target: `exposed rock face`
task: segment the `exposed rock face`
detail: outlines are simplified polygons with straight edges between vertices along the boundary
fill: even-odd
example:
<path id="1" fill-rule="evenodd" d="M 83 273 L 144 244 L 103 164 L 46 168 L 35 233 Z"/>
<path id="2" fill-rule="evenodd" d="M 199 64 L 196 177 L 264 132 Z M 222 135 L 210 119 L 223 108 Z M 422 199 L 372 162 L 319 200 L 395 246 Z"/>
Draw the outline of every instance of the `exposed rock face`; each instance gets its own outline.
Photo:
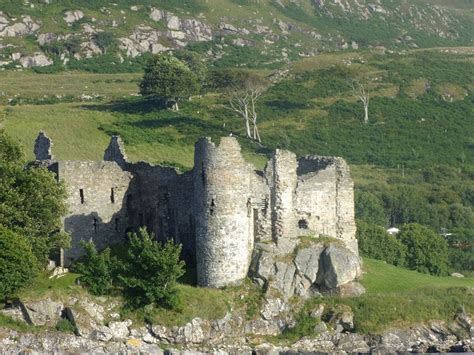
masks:
<path id="1" fill-rule="evenodd" d="M 295 295 L 305 297 L 310 297 L 328 291 L 341 296 L 357 296 L 365 292 L 360 284 L 354 282 L 361 274 L 360 260 L 358 256 L 347 249 L 336 240 L 327 246 L 323 243 L 318 243 L 318 239 L 314 238 L 308 246 L 308 242 L 297 244 L 293 244 L 292 248 L 284 248 L 282 253 L 281 248 L 277 246 L 271 247 L 267 244 L 257 244 L 255 250 L 250 274 L 256 282 L 267 287 L 269 293 L 273 289 L 279 292 L 285 300 Z"/>
<path id="2" fill-rule="evenodd" d="M 54 326 L 60 318 L 62 311 L 64 307 L 63 304 L 52 300 L 48 298 L 49 299 L 33 302 L 26 302 L 22 308 L 25 315 L 26 321 L 34 325 L 42 325 Z"/>
<path id="3" fill-rule="evenodd" d="M 320 282 L 328 289 L 333 289 L 352 281 L 361 276 L 361 270 L 359 258 L 351 252 L 343 247 L 339 247 L 334 244 L 330 244 L 324 251 L 321 256 L 321 272 L 319 278 Z"/>
<path id="4" fill-rule="evenodd" d="M 80 10 L 75 10 L 73 11 L 66 11 L 63 18 L 65 22 L 69 25 L 70 25 L 84 17 L 84 13 Z"/>
<path id="5" fill-rule="evenodd" d="M 41 67 L 48 66 L 53 64 L 53 61 L 46 56 L 45 54 L 38 52 L 31 56 L 24 56 L 19 59 L 20 63 L 24 68 Z"/>
<path id="6" fill-rule="evenodd" d="M 18 37 L 26 35 L 32 34 L 37 31 L 40 27 L 38 23 L 34 22 L 30 16 L 22 16 L 21 22 L 17 22 L 13 24 L 10 24 L 10 20 L 0 11 L 0 37 Z"/>

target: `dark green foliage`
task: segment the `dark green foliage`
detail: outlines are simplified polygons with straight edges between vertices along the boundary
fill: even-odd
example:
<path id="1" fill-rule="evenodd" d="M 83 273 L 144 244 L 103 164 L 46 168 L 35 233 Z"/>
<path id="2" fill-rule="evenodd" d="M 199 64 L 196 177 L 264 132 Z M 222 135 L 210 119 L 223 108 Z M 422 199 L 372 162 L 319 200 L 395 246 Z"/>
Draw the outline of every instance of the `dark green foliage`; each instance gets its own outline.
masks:
<path id="1" fill-rule="evenodd" d="M 65 204 L 66 192 L 64 185 L 56 181 L 54 174 L 43 168 L 31 167 L 25 168 L 18 153 L 18 149 L 13 142 L 6 137 L 4 133 L 0 131 L 0 224 L 9 229 L 27 238 L 40 265 L 44 266 L 51 251 L 59 247 L 66 247 L 70 244 L 68 236 L 59 232 L 61 225 L 61 216 L 65 214 L 67 209 Z"/>
<path id="2" fill-rule="evenodd" d="M 152 239 L 148 234 L 145 229 L 140 229 L 138 233 L 129 234 L 129 240 L 127 246 L 127 252 L 124 258 L 121 262 L 118 278 L 119 283 L 123 287 L 127 297 L 130 307 L 138 307 L 149 304 L 155 304 L 175 309 L 180 307 L 180 299 L 176 284 L 177 279 L 184 274 L 184 262 L 180 260 L 181 246 L 177 246 L 171 240 L 163 244 Z"/>
<path id="3" fill-rule="evenodd" d="M 5 298 L 12 296 L 21 288 L 27 285 L 34 278 L 37 273 L 37 266 L 36 259 L 32 251 L 31 246 L 27 239 L 7 229 L 0 225 L 0 297 Z"/>
<path id="4" fill-rule="evenodd" d="M 22 157 L 23 157 L 22 152 L 20 146 L 15 143 L 3 130 L 0 130 L 0 163 L 15 163 L 21 161 Z"/>
<path id="5" fill-rule="evenodd" d="M 458 228 L 456 229 L 452 229 L 450 234 L 446 238 L 449 245 L 449 265 L 452 272 L 468 272 L 472 273 L 474 270 L 474 230 L 466 228 Z"/>
<path id="6" fill-rule="evenodd" d="M 115 42 L 115 38 L 113 33 L 104 31 L 106 32 L 99 32 L 94 35 L 93 38 L 94 43 L 105 53 L 106 53 L 109 48 L 114 46 Z"/>
<path id="7" fill-rule="evenodd" d="M 406 260 L 406 264 L 408 268 L 421 272 L 436 275 L 445 275 L 448 270 L 448 243 L 440 236 L 427 227 L 418 224 L 412 223 L 403 226 L 397 238 L 407 247 Z"/>
<path id="8" fill-rule="evenodd" d="M 208 71 L 205 60 L 201 55 L 196 52 L 185 50 L 175 52 L 175 57 L 187 65 L 187 66 L 194 74 L 197 78 L 198 83 L 200 88 L 205 87 L 206 83 Z"/>
<path id="9" fill-rule="evenodd" d="M 384 207 L 381 202 L 379 198 L 372 193 L 358 190 L 356 190 L 355 197 L 355 212 L 356 218 L 364 221 L 368 223 L 383 226 L 387 224 Z"/>
<path id="10" fill-rule="evenodd" d="M 68 333 L 75 333 L 77 330 L 77 328 L 72 324 L 70 320 L 63 318 L 61 318 L 57 323 L 55 329 L 61 332 Z"/>
<path id="11" fill-rule="evenodd" d="M 173 104 L 185 99 L 198 92 L 199 88 L 197 76 L 182 62 L 171 55 L 163 54 L 152 57 L 148 62 L 145 68 L 145 72 L 142 80 L 139 86 L 141 94 L 145 96 L 152 96 L 162 100 L 167 103 L 169 102 Z"/>
<path id="12" fill-rule="evenodd" d="M 147 54 L 134 58 L 127 58 L 121 63 L 118 57 L 110 53 L 102 55 L 80 60 L 73 59 L 67 64 L 66 68 L 72 70 L 81 70 L 96 73 L 124 73 L 139 72 L 143 70 L 146 62 L 151 56 Z"/>
<path id="13" fill-rule="evenodd" d="M 110 253 L 110 249 L 106 249 L 99 254 L 97 251 L 93 242 L 86 243 L 82 242 L 81 246 L 85 249 L 85 254 L 80 263 L 75 264 L 74 271 L 81 274 L 79 281 L 86 286 L 91 293 L 95 295 L 103 295 L 108 293 L 112 287 L 112 263 Z"/>
<path id="14" fill-rule="evenodd" d="M 395 237 L 386 232 L 385 228 L 379 226 L 366 223 L 362 221 L 358 221 L 357 226 L 357 236 L 360 252 L 362 256 L 385 261 L 388 263 L 398 266 L 404 266 L 405 263 L 406 247 Z"/>

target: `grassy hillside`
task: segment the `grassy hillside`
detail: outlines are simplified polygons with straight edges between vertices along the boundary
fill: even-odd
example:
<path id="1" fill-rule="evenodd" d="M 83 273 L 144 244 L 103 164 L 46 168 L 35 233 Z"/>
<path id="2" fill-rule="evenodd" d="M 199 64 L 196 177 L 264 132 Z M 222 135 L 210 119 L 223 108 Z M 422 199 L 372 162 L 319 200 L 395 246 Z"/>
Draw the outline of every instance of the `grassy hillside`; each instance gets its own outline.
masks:
<path id="1" fill-rule="evenodd" d="M 363 51 L 325 54 L 293 63 L 286 77 L 276 83 L 266 91 L 257 107 L 263 144 L 257 145 L 244 138 L 243 122 L 225 107 L 226 99 L 218 92 L 209 91 L 182 104 L 179 112 L 162 109 L 156 102 L 135 96 L 141 73 L 125 74 L 90 74 L 78 72 L 66 72 L 55 74 L 37 74 L 30 71 L 15 74 L 7 71 L 0 73 L 0 90 L 4 95 L 1 100 L 6 105 L 1 108 L 0 124 L 24 146 L 28 158 L 32 159 L 33 142 L 39 130 L 45 130 L 55 143 L 53 151 L 57 159 L 101 159 L 111 134 L 120 134 L 124 139 L 129 158 L 176 166 L 186 170 L 192 168 L 194 144 L 199 137 L 210 136 L 216 140 L 231 133 L 239 138 L 245 157 L 258 168 L 263 168 L 273 148 L 293 149 L 298 155 L 313 154 L 342 156 L 351 164 L 356 186 L 356 217 L 386 227 L 416 222 L 427 226 L 437 232 L 446 231 L 453 234 L 451 244 L 464 246 L 465 251 L 451 249 L 451 270 L 472 274 L 472 256 L 474 249 L 474 140 L 473 82 L 474 70 L 472 51 L 468 48 L 417 50 L 401 53 L 383 53 L 379 51 Z M 368 124 L 363 124 L 361 103 L 356 100 L 347 81 L 355 78 L 367 80 L 372 90 Z M 267 70 L 259 70 L 264 76 L 272 73 Z"/>
<path id="2" fill-rule="evenodd" d="M 381 46 L 392 48 L 425 48 L 437 46 L 469 46 L 473 44 L 474 32 L 472 24 L 474 17 L 474 7 L 471 0 L 419 0 L 407 2 L 402 0 L 374 3 L 368 0 L 347 0 L 343 2 L 332 0 L 317 2 L 309 0 L 210 0 L 179 1 L 175 0 L 147 0 L 138 2 L 133 0 L 118 0 L 113 3 L 103 0 L 58 0 L 48 4 L 40 0 L 35 0 L 25 3 L 14 0 L 3 0 L 1 11 L 13 22 L 29 15 L 40 27 L 37 31 L 21 36 L 0 38 L 0 58 L 9 63 L 6 68 L 14 69 L 18 62 L 11 62 L 11 54 L 19 52 L 27 56 L 41 50 L 55 61 L 55 65 L 46 70 L 53 71 L 61 70 L 64 56 L 60 58 L 60 53 L 70 60 L 67 65 L 69 69 L 117 72 L 136 67 L 137 61 L 128 59 L 122 63 L 126 50 L 118 48 L 119 39 L 130 38 L 138 28 L 160 31 L 164 31 L 156 42 L 168 48 L 181 48 L 181 44 L 175 42 L 164 21 L 153 21 L 149 16 L 152 7 L 171 12 L 181 19 L 193 19 L 201 21 L 212 29 L 212 40 L 202 41 L 190 40 L 187 47 L 205 55 L 218 66 L 235 65 L 254 67 L 283 67 L 287 62 L 328 51 Z M 112 34 L 115 42 L 106 54 L 95 51 L 89 60 L 84 49 L 94 41 L 92 33 L 85 33 L 83 25 L 91 27 L 96 31 L 104 31 Z M 72 50 L 65 39 L 59 39 L 47 45 L 37 43 L 38 35 L 52 33 L 78 40 L 82 47 Z M 81 10 L 85 16 L 72 24 L 67 24 L 63 19 L 65 11 Z M 234 26 L 232 30 L 223 30 L 221 24 Z M 80 59 L 75 58 L 76 53 L 82 54 Z"/>

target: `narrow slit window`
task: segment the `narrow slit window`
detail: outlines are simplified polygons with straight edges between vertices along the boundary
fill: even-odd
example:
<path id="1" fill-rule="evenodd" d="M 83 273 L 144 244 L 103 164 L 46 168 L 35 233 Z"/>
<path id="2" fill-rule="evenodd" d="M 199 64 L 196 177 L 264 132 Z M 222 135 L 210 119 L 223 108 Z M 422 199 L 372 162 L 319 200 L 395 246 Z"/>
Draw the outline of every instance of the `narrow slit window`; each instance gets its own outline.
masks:
<path id="1" fill-rule="evenodd" d="M 84 189 L 80 189 L 79 191 L 80 199 L 80 203 L 83 204 L 85 203 L 84 193 Z"/>
<path id="2" fill-rule="evenodd" d="M 94 229 L 94 233 L 97 233 L 98 227 L 98 219 L 96 218 L 94 218 L 93 225 Z"/>
<path id="3" fill-rule="evenodd" d="M 111 188 L 111 192 L 110 197 L 111 203 L 114 204 L 115 202 L 115 188 Z"/>
<path id="4" fill-rule="evenodd" d="M 213 215 L 214 214 L 215 206 L 216 206 L 215 203 L 214 199 L 211 200 L 210 209 L 210 215 Z"/>

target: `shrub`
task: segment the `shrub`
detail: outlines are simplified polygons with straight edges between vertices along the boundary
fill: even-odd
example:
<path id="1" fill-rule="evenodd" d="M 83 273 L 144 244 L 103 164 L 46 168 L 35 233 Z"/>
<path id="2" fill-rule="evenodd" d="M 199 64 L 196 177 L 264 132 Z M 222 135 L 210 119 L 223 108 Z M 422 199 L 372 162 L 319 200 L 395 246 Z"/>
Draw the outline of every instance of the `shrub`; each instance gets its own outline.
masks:
<path id="1" fill-rule="evenodd" d="M 178 291 L 176 284 L 177 279 L 184 274 L 184 262 L 180 261 L 181 245 L 175 245 L 171 240 L 163 244 L 152 239 L 145 229 L 140 229 L 138 233 L 128 234 L 129 240 L 127 247 L 127 253 L 121 263 L 118 278 L 119 283 L 123 286 L 131 307 L 137 307 L 149 304 L 156 304 L 175 309 L 179 308 L 180 301 Z"/>
<path id="2" fill-rule="evenodd" d="M 86 254 L 81 263 L 76 264 L 75 271 L 83 275 L 78 280 L 85 285 L 93 295 L 103 295 L 110 291 L 112 284 L 112 279 L 110 249 L 105 249 L 102 253 L 98 253 L 93 242 L 87 242 L 89 243 L 82 242 L 82 246 L 85 250 Z"/>
<path id="3" fill-rule="evenodd" d="M 75 333 L 77 329 L 76 328 L 71 322 L 70 320 L 63 318 L 59 320 L 56 325 L 56 330 L 67 333 Z"/>
<path id="4" fill-rule="evenodd" d="M 427 227 L 415 223 L 404 225 L 398 237 L 401 242 L 407 247 L 406 264 L 409 268 L 421 272 L 436 275 L 443 275 L 447 273 L 448 251 L 448 244 L 443 238 Z"/>
<path id="5" fill-rule="evenodd" d="M 406 247 L 395 237 L 386 232 L 385 228 L 379 226 L 366 223 L 362 221 L 358 221 L 357 226 L 357 237 L 359 245 L 359 249 L 362 255 L 363 256 L 385 261 L 388 263 L 399 266 L 403 266 L 405 262 Z"/>
<path id="6" fill-rule="evenodd" d="M 36 259 L 28 242 L 27 239 L 7 229 L 0 225 L 0 297 L 7 298 L 11 296 L 18 290 L 29 283 L 36 276 L 37 270 L 37 266 Z"/>

